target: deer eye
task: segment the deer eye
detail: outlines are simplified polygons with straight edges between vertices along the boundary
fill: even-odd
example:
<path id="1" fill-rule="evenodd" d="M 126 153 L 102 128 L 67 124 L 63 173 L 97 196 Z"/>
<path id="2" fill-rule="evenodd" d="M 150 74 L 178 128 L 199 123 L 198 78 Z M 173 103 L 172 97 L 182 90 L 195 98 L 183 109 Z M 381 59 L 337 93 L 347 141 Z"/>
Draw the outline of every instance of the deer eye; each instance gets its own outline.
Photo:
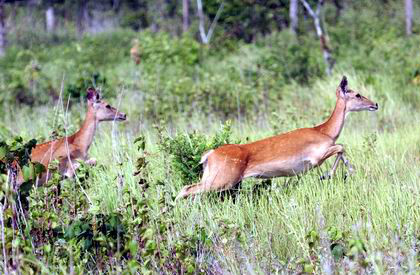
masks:
<path id="1" fill-rule="evenodd" d="M 356 94 L 356 98 L 361 99 L 363 97 L 359 94 Z"/>
<path id="2" fill-rule="evenodd" d="M 111 109 L 111 106 L 109 104 L 105 106 L 107 109 Z"/>

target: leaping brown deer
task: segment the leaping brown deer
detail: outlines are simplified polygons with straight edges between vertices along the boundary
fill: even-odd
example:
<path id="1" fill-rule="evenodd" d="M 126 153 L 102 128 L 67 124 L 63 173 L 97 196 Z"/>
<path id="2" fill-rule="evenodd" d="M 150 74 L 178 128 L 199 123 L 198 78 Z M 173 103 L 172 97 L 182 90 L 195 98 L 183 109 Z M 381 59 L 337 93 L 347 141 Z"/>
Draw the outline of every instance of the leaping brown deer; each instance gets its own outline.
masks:
<path id="1" fill-rule="evenodd" d="M 67 177 L 73 177 L 75 170 L 79 166 L 78 159 L 85 160 L 88 164 L 92 165 L 96 164 L 96 159 L 88 159 L 88 151 L 93 141 L 97 126 L 101 121 L 122 121 L 126 120 L 126 115 L 102 100 L 98 91 L 90 87 L 87 91 L 87 111 L 85 119 L 80 129 L 73 135 L 44 143 L 38 145 L 32 150 L 31 157 L 32 162 L 38 162 L 42 164 L 47 168 L 49 163 L 53 160 L 59 160 L 59 173 Z M 49 175 L 48 171 L 42 174 L 38 179 L 38 184 L 43 184 L 48 180 Z M 23 182 L 23 177 L 21 171 L 18 180 L 18 186 Z"/>
<path id="2" fill-rule="evenodd" d="M 210 191 L 221 191 L 231 189 L 247 177 L 268 178 L 298 175 L 320 165 L 331 156 L 338 155 L 331 169 L 324 178 L 333 176 L 341 159 L 349 171 L 353 169 L 346 157 L 343 145 L 335 143 L 341 133 L 346 116 L 350 112 L 369 110 L 375 112 L 378 108 L 378 104 L 348 88 L 348 79 L 344 75 L 336 91 L 336 105 L 334 111 L 326 122 L 311 128 L 303 128 L 247 144 L 230 144 L 219 147 L 204 154 L 201 161 L 204 167 L 203 175 L 200 183 L 183 187 L 176 199 L 187 197 L 194 194 Z"/>

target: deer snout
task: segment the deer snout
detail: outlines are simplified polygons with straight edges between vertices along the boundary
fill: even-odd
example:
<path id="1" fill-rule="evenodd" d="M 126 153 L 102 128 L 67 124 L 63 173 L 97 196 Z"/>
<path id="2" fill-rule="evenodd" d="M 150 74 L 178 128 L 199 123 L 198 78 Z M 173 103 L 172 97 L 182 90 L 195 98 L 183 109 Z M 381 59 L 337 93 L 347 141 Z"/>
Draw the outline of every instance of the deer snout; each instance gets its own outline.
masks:
<path id="1" fill-rule="evenodd" d="M 378 107 L 378 103 L 375 103 L 375 104 L 369 107 L 369 111 L 374 111 L 378 110 L 379 106 Z"/>
<path id="2" fill-rule="evenodd" d="M 127 117 L 125 113 L 118 113 L 117 120 L 124 121 L 125 121 Z"/>

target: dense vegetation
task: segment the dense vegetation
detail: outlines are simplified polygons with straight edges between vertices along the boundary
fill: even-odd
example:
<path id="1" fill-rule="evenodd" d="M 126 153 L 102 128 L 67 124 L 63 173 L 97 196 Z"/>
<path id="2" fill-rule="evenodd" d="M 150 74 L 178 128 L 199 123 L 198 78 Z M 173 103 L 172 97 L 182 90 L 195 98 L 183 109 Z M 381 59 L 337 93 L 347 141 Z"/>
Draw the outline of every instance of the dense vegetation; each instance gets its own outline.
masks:
<path id="1" fill-rule="evenodd" d="M 297 37 L 287 29 L 264 23 L 271 22 L 266 6 L 261 5 L 259 13 L 249 21 L 248 4 L 237 14 L 238 0 L 228 4 L 210 44 L 201 44 L 194 27 L 179 36 L 166 30 L 155 32 L 145 18 L 142 26 L 133 25 L 142 13 L 127 13 L 119 28 L 94 35 L 86 34 L 80 38 L 70 31 L 58 35 L 45 34 L 34 25 L 30 35 L 10 36 L 10 42 L 4 57 L 0 58 L 0 170 L 1 174 L 0 206 L 1 272 L 12 274 L 389 274 L 415 274 L 419 273 L 420 220 L 419 149 L 420 81 L 419 21 L 415 22 L 414 35 L 405 36 L 403 8 L 399 2 L 375 3 L 347 3 L 338 18 L 333 4 L 325 4 L 325 23 L 333 56 L 336 62 L 331 76 L 325 75 L 325 65 L 310 19 L 301 21 Z M 174 203 L 174 199 L 182 186 L 196 182 L 202 173 L 199 163 L 202 152 L 226 143 L 243 143 L 297 128 L 315 125 L 328 117 L 335 103 L 335 90 L 343 74 L 348 75 L 350 87 L 380 104 L 379 112 L 350 114 L 339 142 L 344 145 L 357 173 L 346 179 L 342 170 L 333 180 L 320 181 L 319 176 L 330 167 L 331 161 L 300 177 L 275 179 L 271 181 L 246 180 L 236 194 L 207 194 Z M 102 123 L 89 154 L 99 162 L 93 168 L 82 163 L 75 179 L 62 179 L 57 170 L 57 162 L 49 165 L 54 177 L 48 184 L 38 187 L 32 186 L 32 180 L 43 168 L 29 162 L 30 151 L 35 144 L 72 133 L 80 126 L 85 110 L 85 91 L 88 86 L 100 87 L 105 98 L 128 114 L 128 121 L 120 124 Z M 27 183 L 17 192 L 9 183 L 15 160 L 21 162 Z M 134 38 L 139 40 L 140 65 L 136 65 L 129 55 Z M 207 1 L 205 12 L 213 17 L 217 12 L 218 2 Z M 287 14 L 287 4 L 269 8 L 283 19 Z"/>

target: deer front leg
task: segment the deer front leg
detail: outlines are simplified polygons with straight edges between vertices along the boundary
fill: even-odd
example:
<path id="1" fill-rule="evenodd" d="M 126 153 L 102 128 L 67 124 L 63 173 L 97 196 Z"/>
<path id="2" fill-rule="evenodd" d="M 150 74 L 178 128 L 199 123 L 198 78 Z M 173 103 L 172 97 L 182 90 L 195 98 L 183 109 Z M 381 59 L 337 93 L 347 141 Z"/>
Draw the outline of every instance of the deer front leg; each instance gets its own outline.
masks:
<path id="1" fill-rule="evenodd" d="M 60 169 L 63 176 L 67 178 L 73 178 L 74 174 L 75 176 L 75 171 L 80 167 L 80 163 L 74 160 L 68 161 L 69 160 L 64 160 L 62 164 L 59 165 L 63 167 L 63 169 Z"/>
<path id="2" fill-rule="evenodd" d="M 339 161 L 342 160 L 343 160 L 344 163 L 343 157 L 344 153 L 344 149 L 343 145 L 339 144 L 335 144 L 337 145 L 334 145 L 329 148 L 324 156 L 323 160 L 325 160 L 327 159 L 333 155 L 337 154 L 337 156 L 332 167 L 330 171 L 326 173 L 320 178 L 321 180 L 330 179 L 335 173 L 338 166 Z M 350 165 L 346 159 L 347 164 L 345 165 L 348 167 L 347 165 Z"/>
<path id="3" fill-rule="evenodd" d="M 349 174 L 353 174 L 354 173 L 354 169 L 352 165 L 350 163 L 345 156 L 345 155 L 344 151 L 341 155 L 341 158 L 346 167 L 347 167 Z"/>

